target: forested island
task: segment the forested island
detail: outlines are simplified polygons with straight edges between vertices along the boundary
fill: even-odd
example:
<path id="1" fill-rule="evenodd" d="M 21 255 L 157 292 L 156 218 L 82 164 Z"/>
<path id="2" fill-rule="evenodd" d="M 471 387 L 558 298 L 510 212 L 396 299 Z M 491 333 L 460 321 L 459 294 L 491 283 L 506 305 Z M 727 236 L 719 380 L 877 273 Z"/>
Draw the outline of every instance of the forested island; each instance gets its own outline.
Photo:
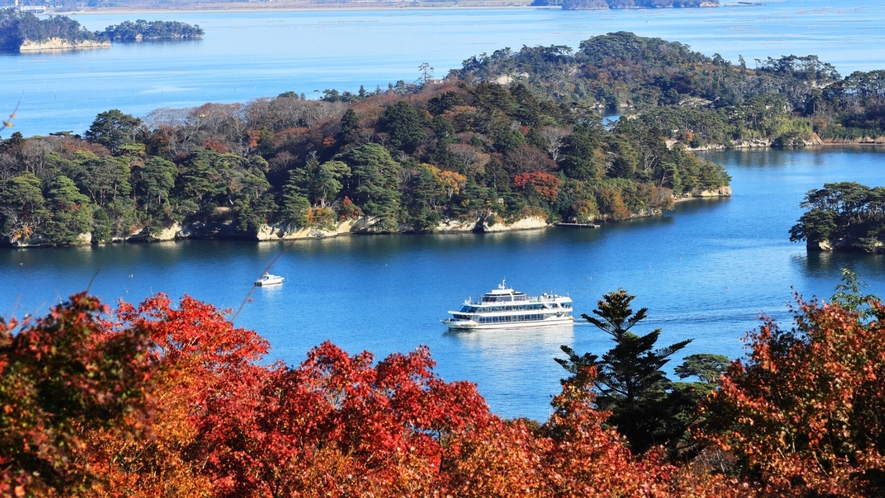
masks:
<path id="1" fill-rule="evenodd" d="M 809 249 L 818 251 L 851 250 L 877 254 L 885 252 L 885 187 L 870 187 L 854 182 L 826 183 L 822 189 L 815 189 L 808 192 L 801 206 L 807 210 L 790 230 L 790 240 L 794 242 L 805 241 Z"/>
<path id="2" fill-rule="evenodd" d="M 204 31 L 197 25 L 191 25 L 175 21 L 148 21 L 139 19 L 134 22 L 126 21 L 118 25 L 110 25 L 99 35 L 113 41 L 133 42 L 164 40 L 199 39 L 203 37 Z"/>
<path id="3" fill-rule="evenodd" d="M 204 33 L 200 27 L 173 21 L 151 21 L 139 20 L 135 22 L 127 21 L 118 25 L 109 26 L 103 31 L 91 32 L 74 20 L 64 16 L 50 16 L 46 19 L 41 19 L 32 13 L 13 9 L 1 9 L 0 14 L 0 51 L 26 52 L 31 51 L 84 49 L 109 47 L 112 41 L 133 41 L 199 39 Z"/>
<path id="4" fill-rule="evenodd" d="M 555 102 L 618 110 L 628 118 L 662 130 L 667 139 L 695 148 L 793 146 L 821 143 L 885 143 L 885 71 L 855 72 L 843 78 L 832 65 L 813 55 L 801 56 L 792 55 L 748 62 L 741 57 L 736 65 L 715 54 L 711 57 L 693 51 L 684 44 L 619 32 L 585 40 L 576 51 L 567 46 L 525 47 L 515 52 L 508 48 L 468 58 L 454 74 L 461 79 L 521 83 L 536 94 L 549 96 Z"/>

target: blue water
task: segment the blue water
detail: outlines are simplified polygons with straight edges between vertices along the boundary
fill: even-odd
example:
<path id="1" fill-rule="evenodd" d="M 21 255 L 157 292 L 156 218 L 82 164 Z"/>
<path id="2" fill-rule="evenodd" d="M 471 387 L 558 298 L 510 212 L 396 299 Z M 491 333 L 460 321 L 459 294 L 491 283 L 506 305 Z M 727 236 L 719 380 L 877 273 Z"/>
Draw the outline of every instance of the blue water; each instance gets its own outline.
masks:
<path id="1" fill-rule="evenodd" d="M 171 43 L 117 44 L 110 49 L 61 53 L 0 55 L 0 111 L 22 101 L 14 126 L 26 136 L 60 131 L 85 132 L 98 113 L 115 108 L 140 117 L 158 108 L 194 107 L 207 102 L 228 103 L 275 95 L 289 90 L 316 98 L 325 89 L 357 91 L 361 84 L 370 91 L 401 79 L 411 83 L 419 78 L 418 66 L 427 61 L 439 78 L 471 56 L 508 47 L 517 50 L 524 45 L 567 45 L 577 49 L 580 41 L 596 35 L 623 30 L 685 43 L 708 56 L 717 53 L 734 62 L 742 55 L 750 68 L 768 57 L 816 54 L 846 75 L 856 70 L 882 69 L 885 43 L 885 3 L 856 0 L 786 0 L 755 7 L 738 7 L 728 0 L 722 8 L 566 12 L 548 9 L 514 8 L 491 10 L 437 9 L 328 12 L 103 14 L 73 16 L 92 31 L 137 18 L 175 20 L 199 25 L 207 31 L 203 40 Z"/>
<path id="2" fill-rule="evenodd" d="M 622 287 L 637 296 L 633 305 L 649 308 L 647 323 L 638 327 L 641 333 L 662 327 L 661 345 L 693 337 L 686 353 L 710 352 L 737 358 L 743 354 L 741 338 L 758 324 L 763 313 L 788 323 L 793 290 L 807 296 L 831 297 L 843 266 L 851 268 L 870 284 L 866 291 L 885 297 L 885 257 L 856 254 L 807 254 L 803 245 L 789 243 L 787 232 L 801 214 L 799 203 L 806 191 L 832 181 L 852 180 L 878 186 L 885 177 L 885 148 L 857 147 L 807 150 L 761 150 L 708 153 L 706 157 L 724 165 L 733 178 L 734 195 L 731 199 L 685 202 L 663 217 L 606 225 L 598 230 L 557 229 L 484 235 L 358 236 L 294 242 L 272 269 L 289 280 L 281 286 L 255 289 L 236 322 L 269 338 L 273 349 L 271 358 L 298 364 L 309 348 L 329 339 L 352 354 L 368 349 L 378 357 L 428 344 L 443 379 L 475 381 L 495 412 L 507 417 L 526 416 L 542 420 L 565 372 L 554 360 L 562 344 L 601 355 L 611 347 L 609 338 L 589 325 L 539 330 L 450 334 L 439 321 L 464 300 L 494 288 L 501 280 L 529 294 L 568 293 L 574 300 L 577 313 L 591 313 L 602 294 Z M 121 298 L 134 303 L 155 292 L 164 291 L 176 300 L 185 293 L 223 308 L 238 309 L 264 267 L 287 246 L 283 244 L 222 241 L 189 241 L 77 248 L 0 251 L 0 315 L 45 314 L 50 305 L 92 283 L 91 291 L 109 303 Z"/>

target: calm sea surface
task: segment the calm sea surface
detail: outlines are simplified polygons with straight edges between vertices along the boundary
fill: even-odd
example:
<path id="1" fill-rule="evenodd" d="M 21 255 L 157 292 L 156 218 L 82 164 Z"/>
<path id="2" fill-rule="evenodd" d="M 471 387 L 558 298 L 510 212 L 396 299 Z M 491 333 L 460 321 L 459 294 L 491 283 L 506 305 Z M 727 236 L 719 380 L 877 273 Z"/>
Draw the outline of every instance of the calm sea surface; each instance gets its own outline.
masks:
<path id="1" fill-rule="evenodd" d="M 439 320 L 469 296 L 476 297 L 502 282 L 534 295 L 550 291 L 572 295 L 577 313 L 591 313 L 602 294 L 621 287 L 636 295 L 635 306 L 649 308 L 649 318 L 640 332 L 662 327 L 662 346 L 685 338 L 694 338 L 685 353 L 710 352 L 737 358 L 743 354 L 741 336 L 758 325 L 761 313 L 788 323 L 793 289 L 807 297 L 831 297 L 842 267 L 851 268 L 870 284 L 866 291 L 885 297 L 885 257 L 854 254 L 807 254 L 803 246 L 788 242 L 788 231 L 802 212 L 798 205 L 806 191 L 828 182 L 848 179 L 879 186 L 885 176 L 885 149 L 855 147 L 784 151 L 770 150 L 713 152 L 705 157 L 725 165 L 733 179 L 734 195 L 731 199 L 685 202 L 663 217 L 608 225 L 598 230 L 557 229 L 490 235 L 360 236 L 295 242 L 272 269 L 288 279 L 282 286 L 256 289 L 236 323 L 266 336 L 273 346 L 271 357 L 294 365 L 303 360 L 308 349 L 328 339 L 352 354 L 368 349 L 379 358 L 427 344 L 437 362 L 437 372 L 445 379 L 474 381 L 497 414 L 546 419 L 551 396 L 557 393 L 564 371 L 553 360 L 562 344 L 599 354 L 611 348 L 609 338 L 589 325 L 536 330 L 447 333 Z M 0 315 L 44 314 L 52 304 L 92 283 L 91 291 L 109 303 L 120 298 L 134 303 L 160 290 L 177 299 L 185 293 L 223 308 L 238 308 L 264 266 L 285 248 L 285 244 L 218 241 L 190 241 L 169 243 L 78 248 L 0 251 Z"/>
<path id="2" fill-rule="evenodd" d="M 199 25 L 207 31 L 203 40 L 171 43 L 117 44 L 109 49 L 63 53 L 0 54 L 0 111 L 11 112 L 16 102 L 22 100 L 15 126 L 26 136 L 60 131 L 85 132 L 98 113 L 115 108 L 140 117 L 159 107 L 193 107 L 207 102 L 232 103 L 293 91 L 315 98 L 325 89 L 357 91 L 361 84 L 370 91 L 401 79 L 410 82 L 419 78 L 418 66 L 427 61 L 441 77 L 471 56 L 508 47 L 518 51 L 523 45 L 567 45 L 576 49 L 581 41 L 600 34 L 622 30 L 689 44 L 693 49 L 711 56 L 716 52 L 735 63 L 741 54 L 752 68 L 758 58 L 816 54 L 824 61 L 834 64 L 844 76 L 856 70 L 882 69 L 885 56 L 885 2 L 862 0 L 800 0 L 766 1 L 763 6 L 740 7 L 732 0 L 723 0 L 724 7 L 708 9 L 626 10 L 569 12 L 547 9 L 520 8 L 489 10 L 442 9 L 323 12 L 118 14 L 73 16 L 92 31 L 127 20 L 175 20 Z"/>

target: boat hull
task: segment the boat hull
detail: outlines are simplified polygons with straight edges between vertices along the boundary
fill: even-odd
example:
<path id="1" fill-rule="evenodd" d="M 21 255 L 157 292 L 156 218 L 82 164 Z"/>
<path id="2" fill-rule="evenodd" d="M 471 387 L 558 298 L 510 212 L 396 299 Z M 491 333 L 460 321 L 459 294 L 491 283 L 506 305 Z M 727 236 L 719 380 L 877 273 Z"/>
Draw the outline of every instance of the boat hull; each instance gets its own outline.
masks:
<path id="1" fill-rule="evenodd" d="M 512 322 L 484 323 L 479 323 L 472 320 L 456 320 L 450 319 L 441 321 L 446 325 L 449 330 L 507 330 L 527 328 L 537 328 L 553 326 L 572 325 L 574 322 L 574 317 L 570 316 L 564 317 L 556 317 L 538 321 Z"/>
<path id="2" fill-rule="evenodd" d="M 283 283 L 284 279 L 282 276 L 272 275 L 265 273 L 262 277 L 255 281 L 255 286 L 262 286 L 279 285 Z"/>

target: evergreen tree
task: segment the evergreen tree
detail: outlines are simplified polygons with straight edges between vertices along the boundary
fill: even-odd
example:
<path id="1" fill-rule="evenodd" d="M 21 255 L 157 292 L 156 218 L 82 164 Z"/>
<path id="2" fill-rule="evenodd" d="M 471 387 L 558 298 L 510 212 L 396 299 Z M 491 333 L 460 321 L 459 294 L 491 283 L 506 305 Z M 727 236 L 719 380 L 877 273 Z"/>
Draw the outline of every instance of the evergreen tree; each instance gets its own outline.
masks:
<path id="1" fill-rule="evenodd" d="M 46 197 L 46 205 L 51 214 L 43 233 L 55 244 L 64 245 L 75 243 L 81 234 L 91 232 L 92 208 L 88 197 L 79 192 L 74 182 L 69 178 L 63 175 L 59 175 L 50 182 Z"/>
<path id="2" fill-rule="evenodd" d="M 113 109 L 108 111 L 99 113 L 84 136 L 92 142 L 98 143 L 108 148 L 112 153 L 116 154 L 121 146 L 133 141 L 136 133 L 142 124 L 142 120 L 117 109 Z"/>
<path id="3" fill-rule="evenodd" d="M 379 123 L 384 131 L 389 133 L 389 143 L 392 148 L 409 153 L 413 152 L 418 146 L 424 142 L 426 136 L 423 125 L 423 120 L 416 110 L 406 100 L 401 100 L 387 108 L 379 118 Z"/>
<path id="4" fill-rule="evenodd" d="M 673 442 L 685 433 L 686 427 L 677 415 L 684 408 L 673 396 L 672 384 L 662 369 L 672 355 L 684 348 L 692 339 L 685 340 L 660 349 L 653 349 L 662 330 L 658 329 L 644 335 L 637 335 L 630 330 L 647 316 L 647 308 L 643 308 L 634 313 L 630 305 L 635 296 L 630 296 L 623 288 L 605 295 L 593 312 L 597 317 L 581 315 L 590 323 L 611 336 L 616 346 L 600 357 L 589 353 L 579 356 L 569 346 L 560 346 L 569 358 L 555 360 L 573 375 L 562 383 L 585 378 L 586 367 L 596 367 L 597 375 L 592 386 L 598 393 L 596 402 L 599 409 L 612 411 L 609 423 L 617 427 L 618 431 L 626 437 L 634 453 L 642 453 L 654 445 Z"/>

